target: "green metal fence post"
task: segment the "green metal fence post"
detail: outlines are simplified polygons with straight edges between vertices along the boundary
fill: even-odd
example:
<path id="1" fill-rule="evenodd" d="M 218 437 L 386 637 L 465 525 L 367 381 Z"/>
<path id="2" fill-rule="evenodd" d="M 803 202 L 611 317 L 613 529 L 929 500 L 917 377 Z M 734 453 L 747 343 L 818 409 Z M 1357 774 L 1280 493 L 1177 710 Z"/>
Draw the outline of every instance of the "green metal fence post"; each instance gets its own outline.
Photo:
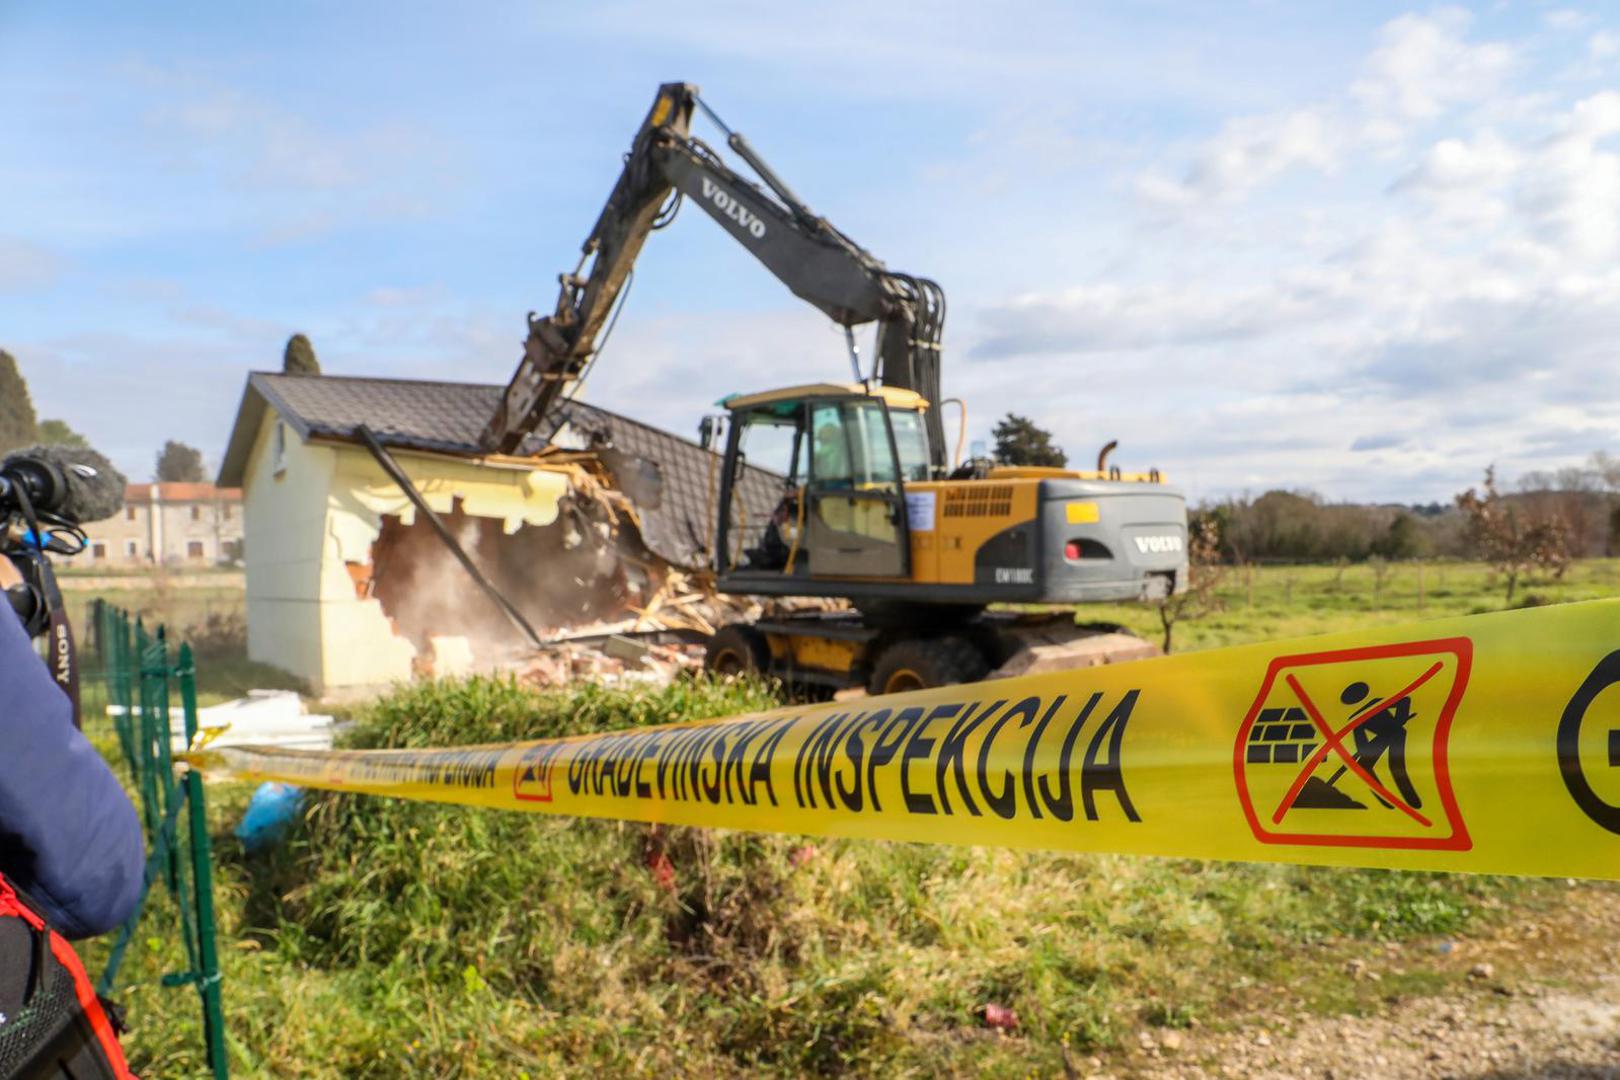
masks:
<path id="1" fill-rule="evenodd" d="M 189 818 L 198 939 L 198 987 L 203 1006 L 205 1038 L 210 1067 L 215 1080 L 226 1080 L 228 1073 L 220 971 L 217 952 L 217 939 L 211 880 L 211 846 L 207 823 L 202 776 L 194 770 L 188 770 L 185 779 Z M 194 658 L 189 644 L 182 644 L 178 655 L 178 673 L 187 747 L 192 744 L 198 731 Z"/>
<path id="2" fill-rule="evenodd" d="M 148 837 L 154 839 L 159 835 L 163 818 L 152 751 L 154 737 L 154 687 L 148 664 L 149 643 L 143 620 L 137 617 L 134 628 L 130 668 L 139 710 L 132 726 L 137 735 L 136 778 L 142 802 Z"/>
<path id="3" fill-rule="evenodd" d="M 180 789 L 174 778 L 172 758 L 173 725 L 171 717 L 169 687 L 172 670 L 170 665 L 166 626 L 159 624 L 156 631 L 149 660 L 149 669 L 155 692 L 153 767 L 162 795 L 162 805 L 165 815 L 180 796 Z M 170 848 L 167 866 L 167 882 L 184 919 L 188 900 L 184 895 L 180 849 L 177 843 Z"/>
<path id="4" fill-rule="evenodd" d="M 109 705 L 113 707 L 114 726 L 135 790 L 140 790 L 129 659 L 131 626 L 127 613 L 108 605 L 104 610 L 108 628 L 106 639 L 106 658 L 103 669 L 107 679 Z"/>
<path id="5" fill-rule="evenodd" d="M 143 621 L 108 605 L 92 612 L 97 621 L 96 650 L 103 660 L 101 673 L 114 711 L 119 740 L 130 763 L 133 784 L 139 795 L 150 845 L 141 900 L 120 931 L 97 986 L 100 993 L 110 994 L 115 986 L 120 965 L 158 877 L 163 875 L 174 903 L 188 963 L 185 970 L 161 975 L 160 986 L 195 985 L 203 1011 L 205 1046 L 210 1073 L 215 1080 L 228 1080 L 228 1063 L 218 948 L 218 931 L 212 893 L 211 849 L 202 776 L 193 770 L 175 778 L 172 742 L 175 731 L 169 712 L 171 682 L 178 682 L 184 737 L 189 746 L 199 728 L 194 655 L 189 645 L 181 644 L 175 664 L 171 665 L 166 629 L 160 625 L 150 633 Z M 188 812 L 189 842 L 182 852 L 178 818 Z"/>

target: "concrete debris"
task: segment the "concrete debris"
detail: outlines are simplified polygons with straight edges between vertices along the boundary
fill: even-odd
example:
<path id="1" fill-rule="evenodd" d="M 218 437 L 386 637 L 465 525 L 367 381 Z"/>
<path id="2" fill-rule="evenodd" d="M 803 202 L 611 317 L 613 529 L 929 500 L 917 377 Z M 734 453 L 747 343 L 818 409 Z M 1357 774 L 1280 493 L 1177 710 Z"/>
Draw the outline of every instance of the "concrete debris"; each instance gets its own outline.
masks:
<path id="1" fill-rule="evenodd" d="M 1078 635 L 1073 627 L 1060 624 L 1052 629 L 1029 635 L 1012 632 L 1024 639 L 1022 648 L 987 678 L 1005 678 L 1126 662 L 1160 656 L 1163 652 L 1156 644 L 1126 633 L 1079 630 Z"/>
<path id="2" fill-rule="evenodd" d="M 524 660 L 509 667 L 521 681 L 539 688 L 557 687 L 576 682 L 667 684 L 686 672 L 702 670 L 704 647 L 700 644 L 665 645 L 635 642 L 645 650 L 634 659 L 611 655 L 604 649 L 603 642 L 565 642 L 556 643 L 539 652 L 531 652 Z"/>
<path id="3" fill-rule="evenodd" d="M 299 693 L 288 690 L 252 690 L 246 697 L 199 709 L 197 715 L 197 728 L 211 746 L 226 746 L 246 744 L 265 745 L 299 749 L 328 749 L 332 748 L 334 718 L 329 715 L 307 713 Z M 178 754 L 186 750 L 183 710 L 174 706 L 170 709 L 171 751 Z M 109 717 L 123 716 L 123 706 L 111 705 L 106 709 Z"/>

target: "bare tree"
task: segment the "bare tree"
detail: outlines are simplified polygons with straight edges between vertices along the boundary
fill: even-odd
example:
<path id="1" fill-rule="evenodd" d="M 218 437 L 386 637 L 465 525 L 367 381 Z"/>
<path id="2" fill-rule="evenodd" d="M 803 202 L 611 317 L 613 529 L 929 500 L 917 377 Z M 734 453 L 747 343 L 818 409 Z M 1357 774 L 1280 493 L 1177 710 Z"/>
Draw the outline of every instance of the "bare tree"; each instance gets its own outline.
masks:
<path id="1" fill-rule="evenodd" d="M 1186 590 L 1162 598 L 1155 604 L 1163 632 L 1162 647 L 1166 654 L 1172 653 L 1174 628 L 1179 622 L 1195 620 L 1218 610 L 1224 605 L 1216 592 L 1228 569 L 1220 560 L 1220 529 L 1215 519 L 1208 515 L 1200 515 L 1189 522 L 1189 578 Z"/>
<path id="2" fill-rule="evenodd" d="M 1467 536 L 1476 554 L 1503 576 L 1506 582 L 1506 601 L 1511 604 L 1518 581 L 1535 569 L 1546 570 L 1561 578 L 1571 561 L 1571 533 L 1568 523 L 1555 513 L 1504 499 L 1496 488 L 1494 466 L 1486 469 L 1482 494 L 1477 494 L 1472 488 L 1458 495 L 1456 500 L 1467 521 Z"/>
<path id="3" fill-rule="evenodd" d="M 1334 561 L 1334 576 L 1331 588 L 1334 593 L 1342 592 L 1344 574 L 1350 565 L 1350 561 L 1347 557 L 1341 556 Z"/>
<path id="4" fill-rule="evenodd" d="M 1384 586 L 1394 568 L 1391 562 L 1382 555 L 1373 555 L 1367 561 L 1368 565 L 1372 571 L 1374 579 L 1374 607 L 1381 607 Z"/>

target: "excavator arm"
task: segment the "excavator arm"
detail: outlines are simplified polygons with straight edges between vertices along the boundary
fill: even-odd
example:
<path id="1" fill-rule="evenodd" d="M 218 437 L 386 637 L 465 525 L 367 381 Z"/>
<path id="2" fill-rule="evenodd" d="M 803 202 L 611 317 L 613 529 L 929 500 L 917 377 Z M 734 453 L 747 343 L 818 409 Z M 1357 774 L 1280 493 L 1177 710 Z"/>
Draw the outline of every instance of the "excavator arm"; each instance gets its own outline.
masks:
<path id="1" fill-rule="evenodd" d="M 944 439 L 939 417 L 939 349 L 945 311 L 944 293 L 935 282 L 893 272 L 825 220 L 813 214 L 769 168 L 741 135 L 731 132 L 702 102 L 694 85 L 665 83 L 635 138 L 618 181 L 584 245 L 576 271 L 560 276 L 561 287 L 555 311 L 539 319 L 531 312 L 524 354 L 482 439 L 487 450 L 512 453 L 543 424 L 552 406 L 582 377 L 647 235 L 669 221 L 679 200 L 689 199 L 700 207 L 793 292 L 848 329 L 876 321 L 878 329 L 872 378 L 883 384 L 915 390 L 936 407 L 928 410 L 930 452 L 936 469 L 945 466 Z M 765 182 L 765 188 L 731 170 L 713 150 L 689 133 L 695 109 L 702 109 L 727 135 L 727 146 Z"/>

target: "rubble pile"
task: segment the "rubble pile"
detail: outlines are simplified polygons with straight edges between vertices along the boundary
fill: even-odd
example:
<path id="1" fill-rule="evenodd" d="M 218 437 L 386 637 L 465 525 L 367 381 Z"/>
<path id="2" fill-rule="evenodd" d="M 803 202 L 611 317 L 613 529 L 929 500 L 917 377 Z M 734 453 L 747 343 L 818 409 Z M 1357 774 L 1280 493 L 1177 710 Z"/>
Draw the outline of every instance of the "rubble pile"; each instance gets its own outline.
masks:
<path id="1" fill-rule="evenodd" d="M 725 625 L 791 611 L 844 609 L 844 602 L 813 598 L 759 599 L 721 594 L 715 589 L 706 537 L 713 515 L 712 475 L 672 457 L 665 468 L 615 449 L 606 439 L 590 436 L 579 449 L 546 446 L 531 460 L 568 479 L 553 522 L 512 527 L 501 519 L 470 514 L 460 497 L 439 518 L 468 558 L 546 643 L 538 650 L 488 598 L 484 597 L 429 522 L 385 514 L 366 560 L 348 564 L 358 597 L 378 600 L 394 634 L 414 646 L 413 672 L 422 677 L 453 677 L 491 671 L 510 672 L 538 686 L 557 686 L 573 681 L 667 681 L 703 665 L 705 640 Z M 675 513 L 679 490 L 686 492 L 685 512 Z M 691 447 L 712 468 L 713 454 Z"/>
<path id="2" fill-rule="evenodd" d="M 703 670 L 706 649 L 702 640 L 730 622 L 747 622 L 788 612 L 843 610 L 844 601 L 805 597 L 762 600 L 716 593 L 705 576 L 672 570 L 644 607 L 633 608 L 630 616 L 620 620 L 572 627 L 560 633 L 542 649 L 508 653 L 499 667 L 538 687 L 557 687 L 572 681 L 668 683 L 685 673 Z"/>
<path id="3" fill-rule="evenodd" d="M 704 647 L 700 644 L 656 644 L 612 634 L 598 644 L 574 641 L 560 641 L 533 653 L 513 668 L 520 681 L 539 688 L 559 687 L 575 681 L 606 683 L 639 682 L 661 685 L 671 682 L 683 674 L 701 670 L 704 662 Z"/>

